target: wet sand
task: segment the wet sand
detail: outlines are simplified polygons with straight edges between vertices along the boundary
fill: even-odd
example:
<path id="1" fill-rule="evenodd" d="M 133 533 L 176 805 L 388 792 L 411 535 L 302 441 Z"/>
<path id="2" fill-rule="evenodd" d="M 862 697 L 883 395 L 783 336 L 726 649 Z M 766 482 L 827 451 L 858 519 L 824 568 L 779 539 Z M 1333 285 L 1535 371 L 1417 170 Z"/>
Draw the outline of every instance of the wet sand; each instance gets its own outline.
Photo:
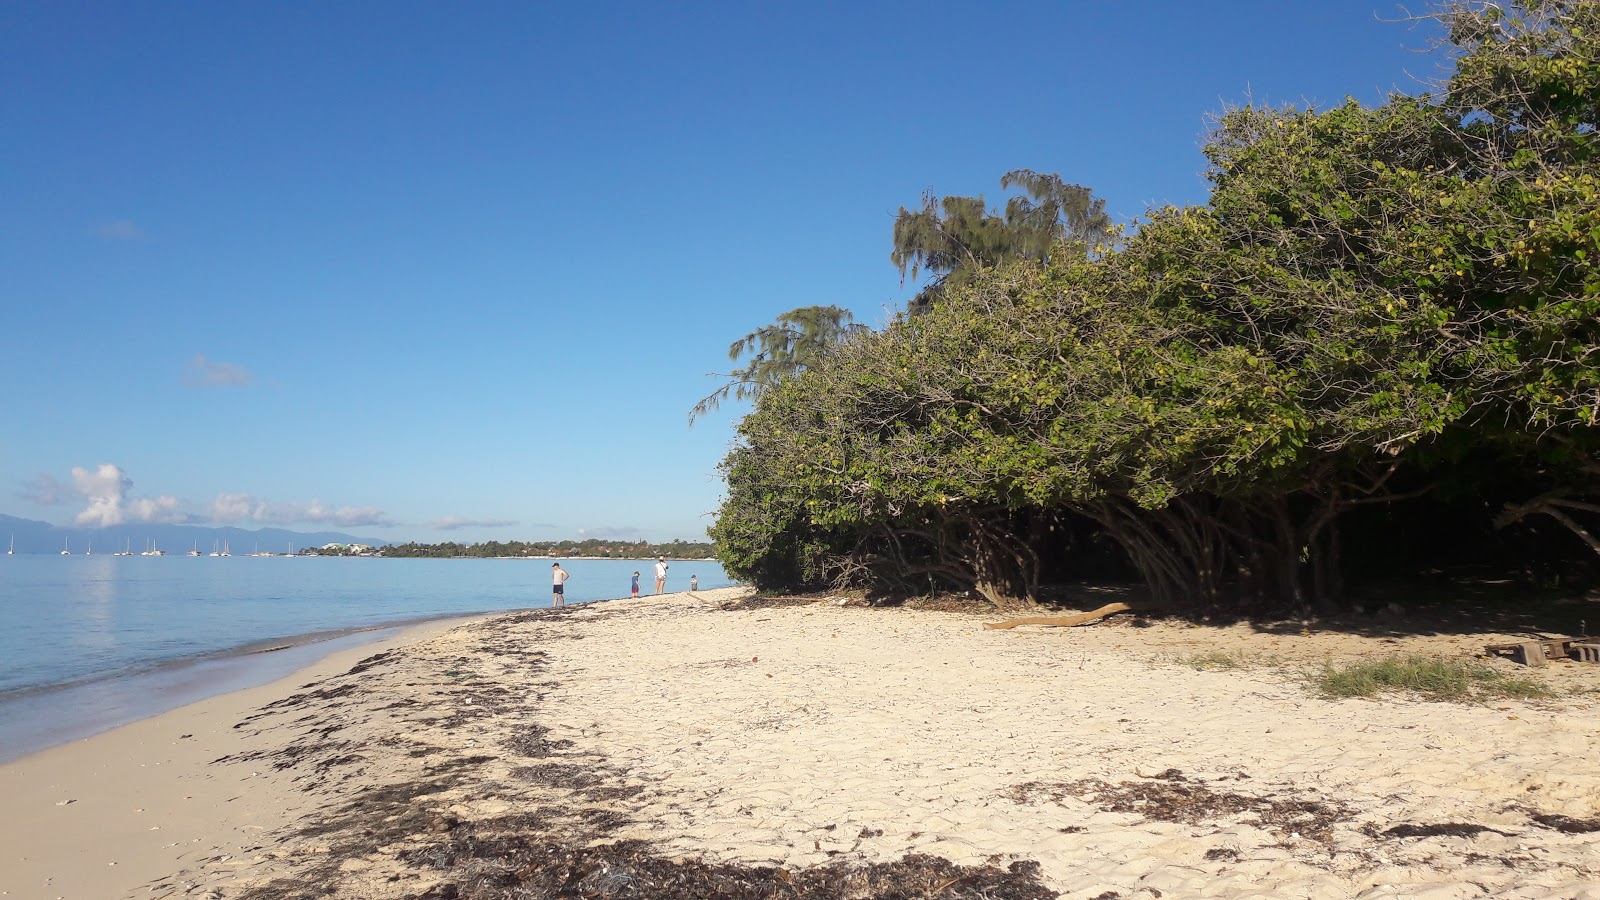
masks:
<path id="1" fill-rule="evenodd" d="M 147 671 L 12 694 L 0 704 L 0 764 L 35 752 L 150 717 L 218 695 L 258 686 L 287 676 L 335 652 L 387 640 L 420 621 L 392 626 L 288 637 L 234 650 L 158 665 Z"/>
<path id="2" fill-rule="evenodd" d="M 1565 693 L 1553 700 L 1448 705 L 1405 697 L 1328 701 L 1309 693 L 1293 663 L 1409 652 L 1462 656 L 1503 635 L 1473 633 L 1377 639 L 1348 633 L 1156 624 L 986 631 L 971 613 L 846 608 L 827 601 L 747 606 L 729 589 L 477 619 L 459 627 L 429 626 L 383 646 L 340 654 L 287 681 L 218 698 L 1 767 L 0 890 L 14 897 L 281 897 L 464 898 L 530 896 L 711 896 L 1168 897 L 1600 897 L 1600 755 L 1595 668 L 1562 663 L 1528 674 Z M 1194 654 L 1223 651 L 1261 664 L 1218 672 L 1188 665 Z"/>

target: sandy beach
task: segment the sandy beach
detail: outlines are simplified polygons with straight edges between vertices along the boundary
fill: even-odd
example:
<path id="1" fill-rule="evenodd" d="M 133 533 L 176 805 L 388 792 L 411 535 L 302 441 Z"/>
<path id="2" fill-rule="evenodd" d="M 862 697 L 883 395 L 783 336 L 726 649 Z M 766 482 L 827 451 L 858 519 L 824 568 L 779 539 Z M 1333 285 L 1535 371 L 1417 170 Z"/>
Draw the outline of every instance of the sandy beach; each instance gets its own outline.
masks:
<path id="1" fill-rule="evenodd" d="M 1411 652 L 1464 656 L 1505 635 L 1475 633 L 1364 635 L 1342 631 L 1121 621 L 1077 629 L 984 630 L 995 615 L 844 606 L 830 599 L 748 602 L 732 588 L 425 625 L 376 646 L 339 653 L 283 682 L 222 696 L 0 767 L 0 897 L 415 898 L 673 896 L 1147 898 L 1215 897 L 1600 898 L 1600 666 L 1560 663 L 1529 673 L 1561 693 L 1553 700 L 1457 704 L 1390 695 L 1378 700 L 1321 700 L 1298 676 L 1300 662 Z M 1259 663 L 1219 671 L 1193 665 L 1195 655 L 1220 652 Z"/>

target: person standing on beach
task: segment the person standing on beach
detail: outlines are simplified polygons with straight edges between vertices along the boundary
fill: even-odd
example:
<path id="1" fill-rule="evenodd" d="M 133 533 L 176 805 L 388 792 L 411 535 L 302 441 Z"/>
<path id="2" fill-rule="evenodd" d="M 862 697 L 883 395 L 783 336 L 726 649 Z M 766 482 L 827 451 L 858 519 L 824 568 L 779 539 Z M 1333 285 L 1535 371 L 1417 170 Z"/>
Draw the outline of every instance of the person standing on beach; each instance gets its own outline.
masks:
<path id="1" fill-rule="evenodd" d="M 631 596 L 636 598 L 639 594 L 640 590 L 640 573 L 636 571 L 632 574 L 631 587 Z"/>
<path id="2" fill-rule="evenodd" d="M 570 576 L 568 572 L 562 568 L 559 562 L 553 564 L 553 607 L 565 607 L 564 592 L 564 585 Z"/>
<path id="3" fill-rule="evenodd" d="M 691 575 L 689 586 L 689 590 L 693 592 L 698 590 L 698 581 L 696 575 Z"/>
<path id="4" fill-rule="evenodd" d="M 654 567 L 655 581 L 655 594 L 661 594 L 665 591 L 668 566 L 663 557 L 658 557 L 658 560 Z"/>

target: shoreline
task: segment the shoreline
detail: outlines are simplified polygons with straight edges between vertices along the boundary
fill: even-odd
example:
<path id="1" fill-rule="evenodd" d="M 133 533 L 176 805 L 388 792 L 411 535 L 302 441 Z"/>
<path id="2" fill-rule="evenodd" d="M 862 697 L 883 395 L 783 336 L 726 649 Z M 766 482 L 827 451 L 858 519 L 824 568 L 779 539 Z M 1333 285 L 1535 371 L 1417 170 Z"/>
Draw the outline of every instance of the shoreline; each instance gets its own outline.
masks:
<path id="1" fill-rule="evenodd" d="M 340 670 L 365 655 L 421 640 L 482 617 L 456 617 L 410 626 L 386 638 L 336 650 L 267 683 L 226 692 L 0 764 L 0 789 L 8 798 L 9 811 L 0 817 L 0 845 L 6 848 L 0 871 L 0 897 L 114 897 L 132 895 L 137 886 L 166 874 L 202 849 L 222 848 L 250 832 L 265 829 L 281 809 L 268 800 L 232 807 L 238 796 L 238 783 L 219 784 L 205 771 L 218 749 L 236 745 L 231 725 L 256 706 L 292 690 L 301 680 Z"/>
<path id="2" fill-rule="evenodd" d="M 267 638 L 232 647 L 157 662 L 139 669 L 102 674 L 69 681 L 13 689 L 0 695 L 0 765 L 59 745 L 86 738 L 223 694 L 268 684 L 307 667 L 329 654 L 385 640 L 410 628 L 448 619 L 471 619 L 519 610 L 465 612 L 408 618 L 390 622 Z"/>
<path id="3" fill-rule="evenodd" d="M 0 819 L 0 889 L 13 897 L 287 897 L 486 898 L 577 891 L 603 897 L 626 881 L 635 896 L 712 897 L 744 885 L 864 896 L 910 886 L 909 896 L 1044 898 L 1246 896 L 1600 897 L 1600 806 L 1594 667 L 1561 664 L 1531 675 L 1588 694 L 1463 706 L 1389 695 L 1376 700 L 1322 701 L 1274 662 L 1215 672 L 1183 660 L 1212 652 L 1315 660 L 1411 652 L 1456 656 L 1494 636 L 1475 631 L 1390 637 L 1170 622 L 988 632 L 974 613 L 852 608 L 821 600 L 739 602 L 736 588 L 437 622 L 379 644 L 341 652 L 272 685 L 222 696 L 0 767 L 0 790 L 15 800 Z"/>
<path id="4" fill-rule="evenodd" d="M 217 695 L 265 684 L 341 649 L 380 640 L 403 629 L 436 620 L 506 614 L 549 608 L 547 599 L 526 605 L 401 614 L 388 619 L 250 639 L 235 645 L 130 665 L 114 670 L 0 690 L 0 764 L 68 742 L 87 737 Z M 573 603 L 612 602 L 622 597 L 598 597 Z"/>

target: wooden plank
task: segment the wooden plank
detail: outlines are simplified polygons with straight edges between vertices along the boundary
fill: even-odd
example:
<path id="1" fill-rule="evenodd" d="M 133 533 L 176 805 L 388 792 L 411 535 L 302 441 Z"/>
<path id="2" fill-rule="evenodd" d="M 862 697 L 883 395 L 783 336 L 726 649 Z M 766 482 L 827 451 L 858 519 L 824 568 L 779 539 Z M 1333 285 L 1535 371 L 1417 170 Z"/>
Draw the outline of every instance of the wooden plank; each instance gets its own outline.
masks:
<path id="1" fill-rule="evenodd" d="M 1121 612 L 1130 611 L 1132 607 L 1125 603 L 1118 602 L 1103 606 L 1090 612 L 1066 617 L 1023 617 L 996 623 L 985 623 L 985 629 L 1009 629 L 1024 625 L 1067 627 L 1082 625 Z"/>

